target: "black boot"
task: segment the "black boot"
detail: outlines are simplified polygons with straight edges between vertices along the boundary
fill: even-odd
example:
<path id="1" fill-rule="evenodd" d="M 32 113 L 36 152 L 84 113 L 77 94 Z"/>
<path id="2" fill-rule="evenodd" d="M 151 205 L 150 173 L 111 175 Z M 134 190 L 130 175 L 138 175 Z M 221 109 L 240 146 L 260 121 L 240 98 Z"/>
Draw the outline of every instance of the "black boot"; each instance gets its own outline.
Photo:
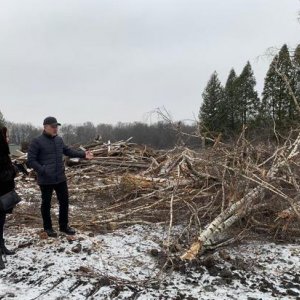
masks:
<path id="1" fill-rule="evenodd" d="M 4 240 L 0 240 L 0 245 L 1 253 L 5 255 L 14 255 L 15 253 L 15 251 L 12 251 L 6 248 L 5 244 L 5 240 L 3 239 Z"/>
<path id="2" fill-rule="evenodd" d="M 0 255 L 0 270 L 1 270 L 5 269 L 5 265 L 1 254 Z"/>
<path id="3" fill-rule="evenodd" d="M 57 232 L 55 232 L 52 228 L 50 229 L 45 229 L 44 231 L 47 233 L 48 237 L 52 237 L 56 238 L 57 236 Z"/>
<path id="4" fill-rule="evenodd" d="M 68 235 L 75 235 L 76 233 L 75 229 L 71 228 L 73 227 L 67 226 L 63 226 L 65 227 L 60 227 L 60 231 Z"/>

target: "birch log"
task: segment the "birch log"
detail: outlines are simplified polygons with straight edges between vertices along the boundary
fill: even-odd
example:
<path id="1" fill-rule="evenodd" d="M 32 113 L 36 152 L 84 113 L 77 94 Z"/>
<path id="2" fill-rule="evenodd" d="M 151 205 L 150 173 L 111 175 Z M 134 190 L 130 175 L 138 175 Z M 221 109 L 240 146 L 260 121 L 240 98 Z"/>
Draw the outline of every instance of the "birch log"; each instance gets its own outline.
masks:
<path id="1" fill-rule="evenodd" d="M 247 210 L 249 213 L 249 208 L 254 200 L 265 190 L 264 186 L 259 185 L 253 189 L 249 192 L 241 199 L 230 206 L 217 216 L 209 225 L 204 231 L 202 231 L 196 242 L 194 242 L 191 246 L 181 257 L 182 260 L 191 260 L 195 258 L 199 253 L 205 250 L 205 246 L 209 246 L 217 235 L 223 232 L 229 228 L 237 221 L 246 214 Z M 284 151 L 285 149 L 280 153 L 283 155 L 279 155 L 276 162 L 274 162 L 272 166 L 268 172 L 266 176 L 271 182 L 278 172 L 280 168 L 284 166 L 288 160 L 291 160 L 294 156 L 298 154 L 298 147 L 300 143 L 300 132 L 293 144 Z"/>

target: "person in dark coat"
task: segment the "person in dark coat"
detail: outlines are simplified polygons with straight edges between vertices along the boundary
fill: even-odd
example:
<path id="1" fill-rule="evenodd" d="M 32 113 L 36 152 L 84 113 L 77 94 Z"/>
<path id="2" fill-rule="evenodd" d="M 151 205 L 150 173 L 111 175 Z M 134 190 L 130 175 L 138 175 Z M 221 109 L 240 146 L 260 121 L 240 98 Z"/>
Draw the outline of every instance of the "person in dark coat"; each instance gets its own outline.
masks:
<path id="1" fill-rule="evenodd" d="M 9 142 L 8 132 L 6 127 L 2 127 L 0 130 L 0 196 L 4 195 L 15 189 L 15 184 L 14 179 L 17 173 L 16 169 L 12 162 L 10 158 L 10 154 L 8 142 Z M 10 212 L 4 212 L 0 211 L 0 259 L 1 257 L 0 264 L 0 269 L 4 269 L 4 264 L 2 258 L 2 254 L 12 255 L 16 253 L 7 249 L 5 244 L 4 235 L 4 226 L 6 219 L 6 213 L 12 213 L 12 209 Z"/>
<path id="2" fill-rule="evenodd" d="M 73 158 L 80 158 L 91 159 L 94 157 L 90 151 L 76 150 L 72 149 L 65 145 L 62 138 L 58 134 L 58 128 L 61 124 L 57 122 L 56 118 L 52 117 L 48 117 L 43 121 L 44 129 L 42 134 L 34 139 L 29 146 L 27 163 L 28 167 L 33 168 L 37 173 L 37 180 L 40 187 L 42 200 L 41 207 L 41 212 L 43 220 L 43 227 L 48 236 L 56 237 L 57 235 L 52 226 L 51 213 L 51 201 L 53 192 L 55 190 L 59 204 L 59 227 L 60 231 L 70 235 L 75 235 L 75 230 L 68 225 L 68 218 L 69 198 L 67 182 L 63 158 L 63 155 Z"/>

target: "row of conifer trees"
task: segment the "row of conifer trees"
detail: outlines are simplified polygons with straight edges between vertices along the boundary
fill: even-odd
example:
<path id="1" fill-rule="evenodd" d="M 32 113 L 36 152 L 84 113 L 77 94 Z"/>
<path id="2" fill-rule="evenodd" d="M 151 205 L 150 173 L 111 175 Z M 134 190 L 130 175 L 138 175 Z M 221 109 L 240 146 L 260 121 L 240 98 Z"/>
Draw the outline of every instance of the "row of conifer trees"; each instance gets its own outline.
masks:
<path id="1" fill-rule="evenodd" d="M 255 88 L 256 84 L 256 80 L 250 63 L 248 61 L 240 75 L 237 75 L 234 69 L 231 70 L 224 87 L 219 80 L 217 72 L 213 73 L 202 95 L 203 101 L 199 113 L 199 117 L 203 130 L 215 133 L 222 133 L 226 135 L 233 135 L 240 132 L 243 127 L 261 130 L 275 129 L 281 132 L 299 125 L 300 119 L 293 94 L 299 99 L 300 89 L 300 45 L 298 45 L 294 51 L 290 51 L 286 45 L 283 45 L 279 52 L 274 57 L 271 63 L 265 79 L 263 92 L 260 98 Z"/>

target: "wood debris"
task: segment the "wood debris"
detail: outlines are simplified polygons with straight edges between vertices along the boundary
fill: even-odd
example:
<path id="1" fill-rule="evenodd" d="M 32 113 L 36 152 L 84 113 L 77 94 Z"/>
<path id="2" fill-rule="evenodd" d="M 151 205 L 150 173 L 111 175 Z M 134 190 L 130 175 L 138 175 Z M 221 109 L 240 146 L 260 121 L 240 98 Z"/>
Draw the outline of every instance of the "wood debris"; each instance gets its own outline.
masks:
<path id="1" fill-rule="evenodd" d="M 205 250 L 224 245 L 224 235 L 227 235 L 227 243 L 245 237 L 248 232 L 264 232 L 269 238 L 284 239 L 300 234 L 299 225 L 300 213 L 299 196 L 300 184 L 299 153 L 300 133 L 294 132 L 279 145 L 258 143 L 252 144 L 242 135 L 234 145 L 219 143 L 210 148 L 195 150 L 182 147 L 162 151 L 133 143 L 129 140 L 110 143 L 96 141 L 81 147 L 94 153 L 94 159 L 90 161 L 66 159 L 66 168 L 72 204 L 74 208 L 72 219 L 74 225 L 80 228 L 93 229 L 102 231 L 113 230 L 121 226 L 138 223 L 165 223 L 171 233 L 173 225 L 181 224 L 183 229 L 182 236 L 189 237 L 185 241 L 185 248 L 189 243 L 191 247 L 181 254 L 181 259 L 192 259 Z"/>

